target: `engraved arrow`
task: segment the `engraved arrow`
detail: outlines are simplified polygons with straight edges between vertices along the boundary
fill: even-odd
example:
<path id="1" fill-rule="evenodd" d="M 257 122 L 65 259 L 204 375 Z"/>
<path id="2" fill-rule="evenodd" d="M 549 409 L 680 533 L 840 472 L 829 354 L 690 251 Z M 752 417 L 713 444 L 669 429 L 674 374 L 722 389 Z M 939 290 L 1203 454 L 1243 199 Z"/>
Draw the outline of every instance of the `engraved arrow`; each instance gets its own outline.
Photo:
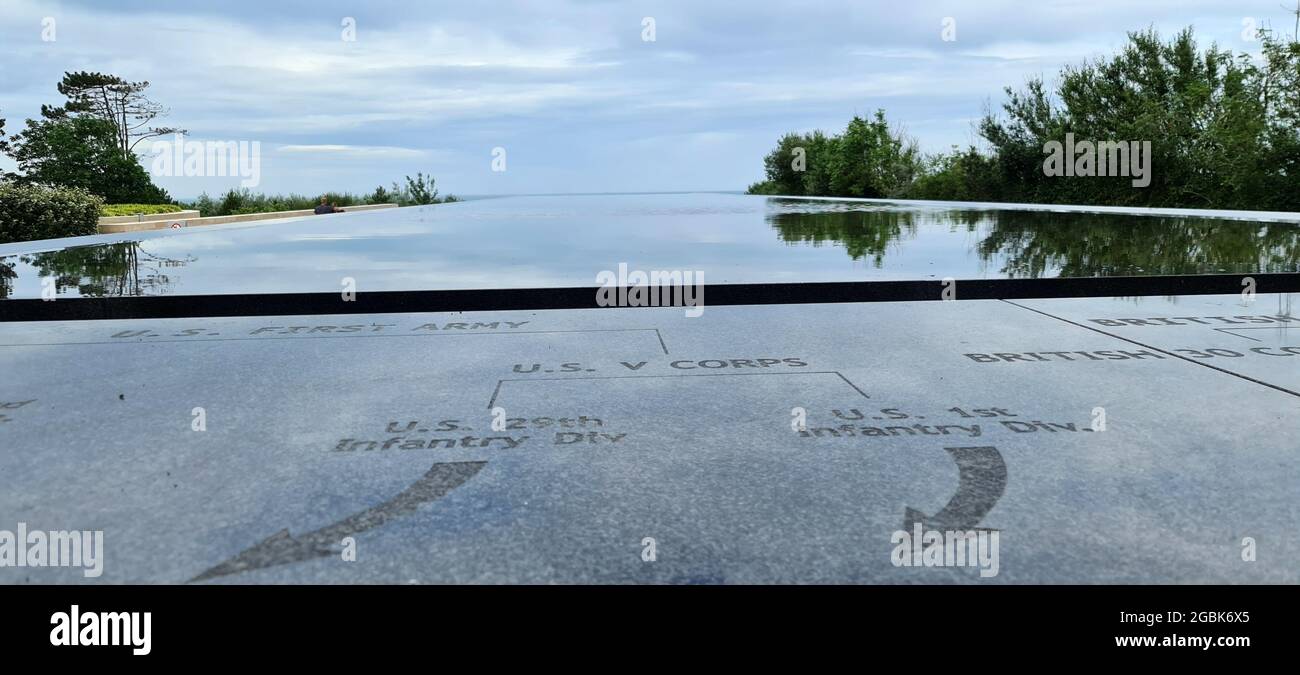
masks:
<path id="1" fill-rule="evenodd" d="M 909 507 L 905 509 L 904 530 L 913 531 L 915 523 L 921 523 L 924 529 L 931 530 L 965 531 L 974 529 L 988 512 L 994 507 L 1005 491 L 1007 476 L 1007 468 L 1000 453 L 994 446 L 979 447 L 954 447 L 945 449 L 953 458 L 959 467 L 959 484 L 956 492 L 944 508 L 933 516 L 928 516 L 921 512 Z"/>
<path id="2" fill-rule="evenodd" d="M 402 492 L 383 503 L 355 514 L 332 525 L 295 537 L 285 529 L 190 580 L 196 582 L 241 572 L 338 554 L 336 548 L 344 537 L 378 527 L 389 521 L 413 512 L 422 504 L 439 499 L 477 474 L 486 462 L 464 462 L 437 463 L 421 478 Z"/>

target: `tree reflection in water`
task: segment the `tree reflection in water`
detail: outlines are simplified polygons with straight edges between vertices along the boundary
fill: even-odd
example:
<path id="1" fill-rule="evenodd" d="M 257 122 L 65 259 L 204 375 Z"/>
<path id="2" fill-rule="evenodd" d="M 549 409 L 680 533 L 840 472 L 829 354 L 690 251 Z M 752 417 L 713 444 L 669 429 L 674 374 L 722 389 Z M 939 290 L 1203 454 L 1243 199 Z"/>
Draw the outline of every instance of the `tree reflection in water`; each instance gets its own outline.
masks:
<path id="1" fill-rule="evenodd" d="M 998 274 L 1012 278 L 1231 273 L 1300 272 L 1300 225 L 1218 219 L 1027 211 L 921 210 L 886 207 L 862 211 L 860 205 L 829 211 L 812 211 L 778 199 L 766 218 L 783 242 L 842 245 L 853 260 L 870 260 L 877 268 L 883 265 L 891 250 L 916 237 L 919 228 L 930 227 L 970 233 L 975 240 L 973 251 L 986 266 L 997 267 Z"/>
<path id="2" fill-rule="evenodd" d="M 105 297 L 155 295 L 165 294 L 170 288 L 171 280 L 163 270 L 170 267 L 180 267 L 194 261 L 194 258 L 174 259 L 153 255 L 140 249 L 140 242 L 122 242 L 77 247 L 0 259 L 0 298 L 7 298 L 12 292 L 16 261 L 34 268 L 39 278 L 53 278 L 57 293 L 62 294 L 74 288 L 81 297 Z"/>

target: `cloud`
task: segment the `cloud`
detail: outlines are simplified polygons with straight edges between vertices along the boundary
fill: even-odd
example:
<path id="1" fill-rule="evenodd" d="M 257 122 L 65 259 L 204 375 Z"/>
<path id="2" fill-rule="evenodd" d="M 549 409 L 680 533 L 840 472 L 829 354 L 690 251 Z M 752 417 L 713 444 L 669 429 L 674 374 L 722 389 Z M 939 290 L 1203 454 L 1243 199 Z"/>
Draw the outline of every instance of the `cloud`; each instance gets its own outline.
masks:
<path id="1" fill-rule="evenodd" d="M 1040 2 L 938 0 L 930 3 L 842 0 L 800 5 L 662 0 L 638 7 L 611 0 L 519 0 L 485 3 L 434 3 L 392 0 L 164 1 L 3 0 L 0 10 L 0 108 L 13 131 L 44 104 L 60 100 L 53 86 L 65 70 L 94 69 L 152 83 L 150 95 L 171 109 L 166 122 L 206 138 L 260 141 L 270 152 L 260 189 L 268 191 L 366 190 L 419 171 L 436 173 L 444 190 L 465 193 L 638 190 L 739 189 L 761 176 L 761 158 L 783 131 L 816 129 L 839 130 L 851 116 L 883 108 L 932 151 L 971 141 L 969 121 L 1031 75 L 1053 75 L 1062 65 L 1114 50 L 1128 31 L 1154 26 L 1168 32 L 1193 23 L 1204 40 L 1240 50 L 1256 48 L 1239 40 L 1243 16 L 1288 23 L 1276 0 L 1146 0 L 1047 0 Z M 182 198 L 223 186 L 177 179 L 163 186 Z M 492 172 L 490 153 L 496 146 L 508 149 L 508 172 Z M 57 20 L 57 42 L 40 41 L 43 17 Z M 642 20 L 649 14 L 656 21 L 656 40 L 642 40 Z M 956 42 L 940 39 L 945 16 L 956 20 Z M 345 41 L 346 18 L 355 19 L 355 41 Z"/>
<path id="2" fill-rule="evenodd" d="M 275 151 L 285 153 L 310 154 L 321 154 L 351 157 L 387 158 L 416 158 L 428 156 L 428 151 L 407 148 L 376 146 L 356 146 L 320 144 L 318 145 L 286 145 L 277 147 Z"/>

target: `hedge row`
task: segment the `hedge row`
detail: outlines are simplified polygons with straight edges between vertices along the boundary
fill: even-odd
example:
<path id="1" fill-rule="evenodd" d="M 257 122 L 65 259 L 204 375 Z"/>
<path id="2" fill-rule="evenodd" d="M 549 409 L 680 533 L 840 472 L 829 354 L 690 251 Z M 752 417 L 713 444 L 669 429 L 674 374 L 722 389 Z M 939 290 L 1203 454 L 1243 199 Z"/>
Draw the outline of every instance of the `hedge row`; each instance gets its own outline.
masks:
<path id="1" fill-rule="evenodd" d="M 100 208 L 104 205 L 101 198 L 81 189 L 0 183 L 0 243 L 90 235 L 96 234 Z"/>
<path id="2" fill-rule="evenodd" d="M 107 217 L 163 214 L 180 212 L 183 208 L 170 204 L 108 204 L 100 207 L 100 216 Z"/>

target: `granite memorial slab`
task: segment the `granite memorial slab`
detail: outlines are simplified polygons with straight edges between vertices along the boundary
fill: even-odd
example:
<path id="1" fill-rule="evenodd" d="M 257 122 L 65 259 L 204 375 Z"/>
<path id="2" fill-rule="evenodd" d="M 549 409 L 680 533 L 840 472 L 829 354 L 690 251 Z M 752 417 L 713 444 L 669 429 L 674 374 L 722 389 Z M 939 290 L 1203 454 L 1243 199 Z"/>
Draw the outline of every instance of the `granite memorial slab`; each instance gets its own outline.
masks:
<path id="1" fill-rule="evenodd" d="M 0 567 L 0 583 L 385 583 L 432 582 L 1299 583 L 1296 486 L 1300 484 L 1300 345 L 1286 297 L 1261 292 L 1248 303 L 1240 296 L 707 307 L 698 318 L 667 308 L 18 323 L 0 325 L 0 529 L 103 531 L 101 574 L 68 567 Z M 994 556 L 954 566 L 920 564 L 935 547 L 908 538 L 932 530 L 971 532 L 997 542 Z M 1258 549 L 1247 561 L 1243 541 Z"/>
<path id="2" fill-rule="evenodd" d="M 1203 366 L 1293 392 L 1300 391 L 1300 362 L 1290 360 L 1300 355 L 1300 317 L 1296 317 L 1292 294 L 1244 295 L 1237 296 L 1151 297 L 1122 299 L 1084 298 L 1041 300 L 1016 300 L 1016 304 L 1033 310 L 1047 317 L 1105 333 L 1135 345 L 1158 349 L 1165 357 L 1184 359 Z M 1008 361 L 1025 362 L 1052 358 L 1071 359 L 1071 354 L 1059 355 L 1007 356 Z"/>

